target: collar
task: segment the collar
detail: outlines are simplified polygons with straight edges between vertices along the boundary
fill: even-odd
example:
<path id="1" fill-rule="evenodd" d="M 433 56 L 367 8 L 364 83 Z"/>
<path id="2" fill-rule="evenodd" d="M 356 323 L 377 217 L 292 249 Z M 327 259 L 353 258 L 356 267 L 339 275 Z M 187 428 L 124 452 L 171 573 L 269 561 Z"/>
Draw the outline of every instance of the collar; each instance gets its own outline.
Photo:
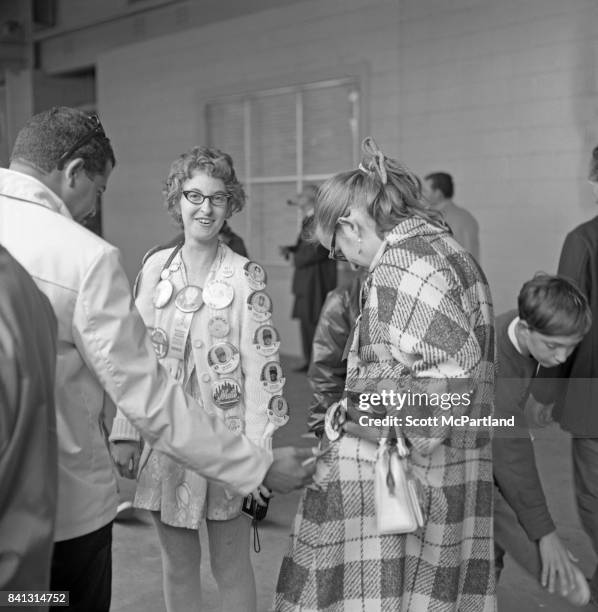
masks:
<path id="1" fill-rule="evenodd" d="M 520 319 L 517 315 L 511 322 L 508 326 L 507 331 L 508 337 L 511 342 L 518 353 L 523 354 L 523 352 L 519 343 L 516 336 L 515 329 Z"/>
<path id="2" fill-rule="evenodd" d="M 40 181 L 33 177 L 23 173 L 8 169 L 0 168 L 0 195 L 16 200 L 22 201 L 42 206 L 60 214 L 68 218 L 73 218 L 65 203 L 50 189 Z"/>
<path id="3" fill-rule="evenodd" d="M 370 273 L 378 265 L 387 248 L 398 244 L 416 236 L 430 235 L 431 236 L 440 234 L 447 231 L 444 228 L 438 227 L 418 216 L 412 216 L 401 221 L 391 230 L 387 234 L 375 255 L 369 267 Z"/>

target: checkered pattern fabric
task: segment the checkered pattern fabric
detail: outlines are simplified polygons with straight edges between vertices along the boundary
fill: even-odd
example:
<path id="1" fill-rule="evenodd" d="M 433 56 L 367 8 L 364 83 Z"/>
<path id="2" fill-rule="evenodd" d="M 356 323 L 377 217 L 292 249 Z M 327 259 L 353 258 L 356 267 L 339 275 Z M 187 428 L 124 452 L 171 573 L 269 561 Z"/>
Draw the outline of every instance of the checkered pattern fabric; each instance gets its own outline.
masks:
<path id="1" fill-rule="evenodd" d="M 327 472 L 321 488 L 305 490 L 291 535 L 290 550 L 283 560 L 274 607 L 277 612 L 366 612 L 389 611 L 414 612 L 488 612 L 496 610 L 492 529 L 492 469 L 489 429 L 440 426 L 402 429 L 411 447 L 411 460 L 416 477 L 422 484 L 422 504 L 426 518 L 425 526 L 411 535 L 377 535 L 374 502 L 374 465 L 377 448 L 372 443 L 346 435 L 334 444 L 333 451 L 319 460 L 318 473 Z M 475 386 L 476 400 L 458 413 L 473 416 L 491 415 L 494 368 L 493 314 L 489 289 L 479 265 L 446 232 L 414 217 L 401 223 L 387 238 L 388 244 L 369 277 L 364 296 L 362 316 L 348 364 L 347 391 L 373 390 L 382 379 L 393 380 L 413 390 L 428 389 L 431 378 L 449 388 L 461 379 Z"/>

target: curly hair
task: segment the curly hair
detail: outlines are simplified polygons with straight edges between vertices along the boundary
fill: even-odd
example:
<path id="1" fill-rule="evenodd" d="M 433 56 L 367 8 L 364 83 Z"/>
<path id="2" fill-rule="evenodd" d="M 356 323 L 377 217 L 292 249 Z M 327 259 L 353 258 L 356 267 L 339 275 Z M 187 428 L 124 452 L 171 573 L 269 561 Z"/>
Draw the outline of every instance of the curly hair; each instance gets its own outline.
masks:
<path id="1" fill-rule="evenodd" d="M 418 177 L 398 161 L 385 156 L 370 136 L 362 142 L 362 160 L 358 169 L 340 173 L 335 175 L 323 183 L 319 190 L 315 213 L 315 224 L 322 235 L 331 235 L 339 218 L 347 213 L 352 206 L 363 206 L 375 221 L 378 232 L 382 235 L 393 229 L 400 221 L 415 216 L 421 217 L 435 225 L 447 228 L 441 213 L 430 208 L 422 197 L 422 183 Z"/>
<path id="2" fill-rule="evenodd" d="M 179 156 L 171 165 L 169 174 L 165 182 L 163 192 L 165 199 L 165 206 L 172 217 L 179 226 L 183 226 L 180 208 L 180 200 L 182 196 L 184 182 L 191 178 L 198 171 L 205 172 L 208 176 L 222 180 L 230 197 L 227 207 L 227 218 L 243 209 L 246 198 L 244 190 L 236 175 L 231 156 L 217 149 L 203 146 L 197 146 Z"/>
<path id="3" fill-rule="evenodd" d="M 34 115 L 18 133 L 11 155 L 11 162 L 20 160 L 30 164 L 42 171 L 49 172 L 56 168 L 61 156 L 93 129 L 89 116 L 81 110 L 68 107 L 55 107 Z M 83 159 L 85 172 L 91 177 L 105 172 L 109 161 L 114 167 L 116 163 L 114 152 L 109 139 L 101 132 L 73 152 L 69 159 L 79 158 Z"/>

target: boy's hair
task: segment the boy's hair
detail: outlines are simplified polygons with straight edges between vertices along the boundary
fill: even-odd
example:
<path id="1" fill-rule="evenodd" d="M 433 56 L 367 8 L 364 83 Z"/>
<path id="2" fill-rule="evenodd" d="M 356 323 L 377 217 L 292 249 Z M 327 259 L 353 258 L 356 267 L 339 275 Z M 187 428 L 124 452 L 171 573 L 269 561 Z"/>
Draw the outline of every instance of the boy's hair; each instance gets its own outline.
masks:
<path id="1" fill-rule="evenodd" d="M 592 321 L 592 316 L 586 297 L 572 282 L 561 276 L 539 273 L 523 285 L 518 297 L 519 318 L 527 324 L 531 330 L 547 336 L 578 336 L 585 335 L 590 328 Z"/>
<path id="2" fill-rule="evenodd" d="M 55 107 L 34 115 L 18 133 L 11 155 L 11 161 L 24 161 L 44 172 L 49 172 L 56 168 L 61 157 L 78 141 L 90 133 L 94 126 L 89 116 L 81 110 L 68 107 Z M 107 137 L 102 130 L 74 151 L 66 161 L 76 158 L 83 159 L 85 172 L 91 177 L 105 172 L 108 161 L 114 166 L 116 162 L 113 149 Z"/>

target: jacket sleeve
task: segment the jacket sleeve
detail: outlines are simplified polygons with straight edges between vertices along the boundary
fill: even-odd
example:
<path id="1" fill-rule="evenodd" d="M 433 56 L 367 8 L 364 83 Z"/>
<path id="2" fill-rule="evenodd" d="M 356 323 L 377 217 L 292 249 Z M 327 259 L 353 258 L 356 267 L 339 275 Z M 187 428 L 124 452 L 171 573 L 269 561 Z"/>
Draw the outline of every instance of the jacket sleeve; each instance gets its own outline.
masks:
<path id="1" fill-rule="evenodd" d="M 329 293 L 322 309 L 314 337 L 312 353 L 312 360 L 308 374 L 309 382 L 313 392 L 313 397 L 309 408 L 308 423 L 308 429 L 320 437 L 323 433 L 324 416 L 329 406 L 341 398 L 344 389 L 347 369 L 346 362 L 343 358 L 345 348 L 352 325 L 348 302 L 348 288 L 341 288 Z"/>
<path id="2" fill-rule="evenodd" d="M 493 470 L 495 481 L 503 496 L 515 512 L 520 523 L 526 532 L 530 540 L 535 541 L 555 530 L 555 526 L 550 515 L 537 468 L 533 446 L 525 420 L 523 409 L 519 404 L 520 399 L 509 392 L 512 387 L 508 379 L 497 378 L 495 410 L 495 417 L 506 418 L 514 417 L 516 428 L 503 428 L 496 431 L 493 440 Z"/>
<path id="3" fill-rule="evenodd" d="M 267 363 L 274 362 L 280 365 L 280 357 L 278 352 L 271 356 L 263 356 L 257 350 L 253 342 L 255 334 L 258 328 L 267 323 L 256 321 L 249 310 L 247 300 L 252 291 L 245 280 L 243 280 L 244 290 L 240 304 L 239 320 L 241 325 L 240 342 L 240 352 L 241 366 L 243 373 L 243 393 L 245 404 L 245 431 L 248 438 L 256 444 L 263 445 L 269 450 L 271 446 L 271 438 L 262 442 L 263 435 L 268 423 L 267 412 L 269 401 L 275 395 L 284 395 L 283 391 L 276 393 L 271 393 L 263 386 L 261 378 L 262 370 Z M 272 320 L 268 319 L 267 324 L 273 324 Z"/>
<path id="4" fill-rule="evenodd" d="M 151 255 L 162 249 L 158 247 L 149 252 L 144 257 L 144 264 L 137 276 L 135 284 L 135 305 L 141 316 L 147 328 L 152 326 L 153 322 L 154 311 L 152 299 L 153 295 L 153 290 L 157 283 L 160 269 L 158 266 L 155 270 L 146 263 Z M 141 441 L 141 436 L 139 432 L 126 417 L 120 409 L 117 409 L 115 418 L 110 429 L 110 441 Z"/>
<path id="5" fill-rule="evenodd" d="M 151 446 L 214 482 L 228 486 L 242 494 L 246 494 L 255 489 L 263 480 L 272 460 L 268 453 L 254 445 L 245 437 L 230 432 L 224 423 L 214 415 L 209 415 L 170 378 L 158 362 L 143 321 L 132 301 L 128 281 L 121 264 L 118 250 L 107 246 L 89 267 L 82 281 L 73 316 L 73 333 L 77 347 L 90 369 L 94 371 L 112 400 Z"/>

